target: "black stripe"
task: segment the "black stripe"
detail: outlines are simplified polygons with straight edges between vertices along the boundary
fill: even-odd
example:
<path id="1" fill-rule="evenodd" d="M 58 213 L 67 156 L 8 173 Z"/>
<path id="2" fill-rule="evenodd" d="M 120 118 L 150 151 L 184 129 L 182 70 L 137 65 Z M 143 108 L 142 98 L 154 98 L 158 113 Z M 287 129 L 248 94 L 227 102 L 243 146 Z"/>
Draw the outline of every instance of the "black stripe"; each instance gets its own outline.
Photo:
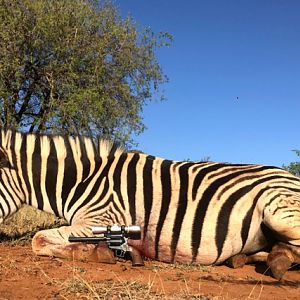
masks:
<path id="1" fill-rule="evenodd" d="M 8 170 L 3 170 L 1 171 L 6 173 L 2 175 L 2 180 L 5 180 L 5 185 L 3 185 L 4 188 L 7 193 L 8 193 L 11 200 L 17 209 L 19 208 L 19 204 L 17 204 L 16 200 L 20 201 L 22 203 L 24 199 L 20 198 L 17 194 L 15 190 L 15 182 L 12 174 L 11 169 L 6 169 Z M 9 187 L 12 192 L 9 191 L 8 187 Z"/>
<path id="2" fill-rule="evenodd" d="M 286 172 L 286 179 L 295 181 L 298 185 L 300 182 L 300 178 L 292 174 L 287 171 L 283 170 L 284 171 Z M 279 167 L 278 169 L 282 171 L 281 167 L 280 169 Z"/>
<path id="3" fill-rule="evenodd" d="M 146 157 L 146 161 L 143 170 L 143 185 L 144 205 L 145 212 L 144 221 L 144 232 L 143 236 L 145 240 L 145 238 L 147 233 L 150 215 L 152 207 L 153 201 L 153 180 L 152 175 L 153 163 L 155 159 L 156 158 L 150 155 Z"/>
<path id="4" fill-rule="evenodd" d="M 26 202 L 30 205 L 32 205 L 32 198 L 31 187 L 29 181 L 27 166 L 27 152 L 26 154 L 27 146 L 27 139 L 26 135 L 23 135 L 20 152 L 21 168 L 22 175 L 28 192 L 28 198 Z"/>
<path id="5" fill-rule="evenodd" d="M 223 175 L 226 176 L 226 174 L 231 174 L 237 171 L 252 169 L 259 168 L 262 166 L 258 165 L 254 165 L 248 164 L 250 165 L 244 164 L 224 164 L 224 168 L 223 168 L 218 172 L 213 173 L 208 176 L 207 179 L 210 180 L 211 180 L 216 177 L 222 177 Z"/>
<path id="6" fill-rule="evenodd" d="M 102 211 L 100 210 L 107 207 L 111 204 L 112 204 L 114 209 L 113 211 L 110 207 L 108 211 L 114 214 L 115 218 L 117 218 L 115 212 L 118 212 L 121 216 L 122 220 L 118 220 L 120 224 L 122 224 L 129 225 L 127 224 L 126 223 L 126 218 L 123 210 L 120 210 L 116 203 L 116 201 L 114 201 L 113 195 L 110 195 L 107 201 L 106 202 L 101 204 L 101 206 L 97 206 L 91 205 L 92 209 L 87 211 L 89 214 L 94 212 L 97 211 Z M 110 214 L 109 217 L 112 222 L 113 220 Z"/>
<path id="7" fill-rule="evenodd" d="M 113 198 L 111 199 L 112 203 L 114 209 L 113 212 L 118 212 L 119 214 L 120 216 L 121 214 L 122 220 L 118 220 L 119 222 L 119 224 L 123 224 L 128 225 L 130 224 L 126 224 L 126 217 L 124 213 L 124 210 L 120 210 L 118 206 L 117 206 L 115 201 L 113 201 Z M 116 214 L 115 213 L 115 217 L 118 219 Z"/>
<path id="8" fill-rule="evenodd" d="M 114 191 L 116 192 L 119 202 L 121 205 L 124 210 L 125 208 L 124 201 L 122 196 L 121 189 L 121 175 L 124 164 L 127 158 L 127 154 L 125 153 L 120 156 L 113 173 L 113 177 Z"/>
<path id="9" fill-rule="evenodd" d="M 90 206 L 89 207 L 91 207 L 98 203 L 107 195 L 109 188 L 109 182 L 107 178 L 107 176 L 103 176 L 101 173 L 102 176 L 99 176 L 94 185 L 92 188 L 91 192 L 89 194 L 81 203 L 76 209 L 73 214 L 71 218 L 72 221 L 72 219 L 81 208 L 87 206 L 87 210 L 88 210 L 88 205 L 96 194 L 101 184 L 102 180 L 105 180 L 103 190 L 99 196 L 99 198 L 92 202 Z M 85 191 L 87 187 L 88 183 L 90 183 L 91 179 L 89 179 L 85 182 L 79 184 L 76 190 L 74 197 L 70 203 L 68 207 L 69 211 L 73 205 L 74 205 L 76 201 Z M 105 174 L 107 175 L 107 171 Z"/>
<path id="10" fill-rule="evenodd" d="M 136 187 L 137 177 L 136 179 L 137 173 L 136 166 L 140 157 L 138 153 L 134 154 L 130 161 L 128 165 L 127 180 L 127 189 L 129 205 L 129 211 L 131 216 L 132 224 L 135 224 L 136 220 L 136 197 L 135 199 L 136 193 Z"/>
<path id="11" fill-rule="evenodd" d="M 100 153 L 99 144 L 98 140 L 91 139 L 92 148 L 94 153 L 94 157 L 100 157 Z"/>
<path id="12" fill-rule="evenodd" d="M 94 170 L 92 175 L 84 182 L 81 181 L 77 186 L 73 197 L 69 203 L 68 208 L 67 206 L 67 211 L 69 211 L 76 202 L 82 195 L 86 190 L 90 183 L 94 178 L 99 170 L 100 166 L 96 166 L 95 170 Z M 90 193 L 87 197 L 76 210 L 74 214 L 83 206 L 83 203 L 88 203 L 93 196 L 94 196 L 101 184 L 102 180 L 105 176 L 107 176 L 109 166 L 108 163 L 107 164 L 104 168 L 101 174 L 98 174 L 99 177 L 97 179 Z"/>
<path id="13" fill-rule="evenodd" d="M 115 213 L 113 212 L 118 212 L 121 216 L 122 220 L 118 220 L 119 222 L 119 224 L 123 224 L 127 225 L 126 222 L 126 218 L 123 210 L 121 211 L 114 200 L 113 195 L 110 195 L 107 201 L 99 206 L 96 206 L 93 204 L 87 208 L 89 214 L 90 214 L 96 211 L 100 211 L 104 208 L 108 207 L 111 203 L 112 204 L 114 209 L 113 211 L 110 207 L 109 210 L 109 212 L 113 213 L 115 217 L 116 218 L 118 219 Z M 113 220 L 110 214 L 109 217 L 109 218 L 112 222 Z M 74 214 L 71 219 L 72 222 L 73 216 L 76 214 Z M 91 207 L 92 207 L 92 209 L 88 209 Z M 97 203 L 99 203 L 98 201 Z"/>
<path id="14" fill-rule="evenodd" d="M 297 208 L 293 209 L 289 209 L 285 210 L 286 214 L 288 212 L 292 212 L 290 213 L 295 212 L 300 212 L 300 209 L 295 209 Z M 286 208 L 287 208 L 287 207 L 286 206 Z"/>
<path id="15" fill-rule="evenodd" d="M 258 175 L 256 174 L 255 173 L 256 170 L 259 172 L 261 171 L 261 166 L 259 169 L 253 169 L 252 170 L 254 174 L 237 179 L 231 183 L 226 185 L 225 186 L 223 189 L 219 191 L 218 196 L 218 200 L 220 200 L 225 193 L 229 190 L 241 183 L 244 182 L 243 184 L 245 184 L 246 181 L 253 180 L 254 178 L 254 180 L 258 178 Z M 268 173 L 269 176 L 273 174 L 279 174 L 277 173 Z"/>
<path id="16" fill-rule="evenodd" d="M 8 209 L 8 214 L 5 214 L 4 208 L 0 202 L 0 206 L 2 213 L 2 215 L 4 218 L 10 215 L 11 213 L 11 207 L 8 201 L 3 193 L 1 189 L 0 190 L 0 196 L 5 203 Z M 1 182 L 3 187 L 5 188 L 5 184 L 4 186 L 3 182 Z"/>
<path id="17" fill-rule="evenodd" d="M 72 188 L 73 188 L 76 183 L 77 173 L 76 165 L 74 159 L 73 153 L 71 147 L 68 137 L 64 136 L 64 142 L 66 150 L 66 155 L 64 163 L 64 170 L 62 188 L 62 209 L 63 213 L 65 211 L 65 207 L 66 201 Z M 57 149 L 58 153 L 59 149 Z"/>
<path id="18" fill-rule="evenodd" d="M 85 142 L 83 137 L 78 137 L 80 146 L 81 154 L 81 160 L 83 168 L 82 180 L 84 181 L 88 176 L 90 171 L 90 167 L 91 165 L 87 155 L 86 146 Z"/>
<path id="19" fill-rule="evenodd" d="M 225 164 L 216 164 L 214 165 L 208 165 L 208 166 L 204 168 L 199 170 L 194 180 L 192 190 L 192 199 L 195 200 L 196 200 L 196 198 L 197 192 L 205 176 L 211 172 L 212 172 L 224 167 L 225 166 L 229 166 Z"/>
<path id="20" fill-rule="evenodd" d="M 285 208 L 289 208 L 290 207 L 286 205 L 284 206 L 277 206 L 275 210 L 273 211 L 272 215 L 275 215 L 277 211 Z"/>
<path id="21" fill-rule="evenodd" d="M 43 210 L 44 205 L 43 203 L 43 199 L 41 191 L 41 151 L 40 136 L 36 135 L 35 138 L 35 145 L 32 157 L 32 166 L 33 186 L 35 193 L 37 199 L 38 209 Z"/>
<path id="22" fill-rule="evenodd" d="M 113 200 L 113 195 L 111 194 L 106 201 L 107 202 L 102 202 L 102 203 L 97 201 L 96 203 L 92 203 L 90 206 L 89 204 L 87 210 L 90 215 L 91 213 L 96 211 L 100 211 L 104 208 L 108 207 L 109 205 Z M 96 204 L 101 204 L 100 206 L 96 206 Z"/>
<path id="23" fill-rule="evenodd" d="M 194 165 L 193 163 L 187 163 L 179 167 L 180 187 L 178 203 L 175 220 L 173 228 L 173 231 L 171 245 L 171 261 L 173 262 L 176 254 L 176 250 L 179 238 L 183 220 L 186 212 L 187 206 L 188 181 L 189 177 L 188 171 L 190 167 Z"/>
<path id="24" fill-rule="evenodd" d="M 293 218 L 295 217 L 295 214 L 290 214 L 292 215 L 289 215 L 282 217 L 282 219 Z M 299 212 L 299 211 L 298 210 L 298 212 Z"/>
<path id="25" fill-rule="evenodd" d="M 18 209 L 19 206 L 15 200 L 15 197 L 18 197 L 19 200 L 21 200 L 17 194 L 11 194 L 11 193 L 6 187 L 8 184 L 10 188 L 10 190 L 14 192 L 15 188 L 12 184 L 11 182 L 11 178 L 13 178 L 12 174 L 11 174 L 11 170 L 8 170 L 8 171 L 10 174 L 10 175 L 9 177 L 7 173 L 5 174 L 7 179 L 6 183 L 2 186 L 4 187 L 6 191 L 9 195 L 11 199 L 11 200 L 17 209 Z"/>
<path id="26" fill-rule="evenodd" d="M 238 190 L 231 195 L 226 201 L 222 207 L 218 215 L 216 229 L 215 243 L 216 243 L 218 253 L 216 261 L 220 256 L 222 253 L 222 251 L 226 237 L 228 233 L 228 227 L 232 209 L 238 200 L 254 188 L 254 187 L 260 183 L 256 182 L 253 184 L 251 184 L 244 187 Z M 249 234 L 245 232 L 243 226 L 242 229 L 241 234 L 243 242 L 244 242 L 245 236 Z M 250 216 L 247 214 L 245 219 L 242 221 L 247 223 L 252 220 L 251 219 L 252 215 Z M 269 179 L 265 179 L 266 182 Z M 250 220 L 248 220 L 248 217 L 250 217 Z"/>
<path id="27" fill-rule="evenodd" d="M 115 221 L 116 220 L 116 216 L 114 211 L 113 211 L 111 207 L 107 210 L 106 209 L 105 216 L 105 220 L 108 221 L 108 224 L 124 224 L 123 222 Z"/>
<path id="28" fill-rule="evenodd" d="M 25 199 L 25 192 L 23 188 L 22 181 L 20 176 L 21 170 L 18 170 L 17 159 L 15 148 L 16 138 L 16 132 L 14 131 L 12 131 L 12 134 L 11 143 L 13 151 L 11 151 L 12 159 L 12 166 L 16 171 L 15 173 L 17 178 L 17 182 L 16 185 L 18 190 L 19 190 L 23 197 L 22 199 L 22 203 Z"/>
<path id="29" fill-rule="evenodd" d="M 0 204 L 0 210 L 3 217 L 4 219 L 6 217 L 4 209 L 2 206 L 1 202 Z M 0 195 L 1 197 L 1 193 L 0 191 Z"/>
<path id="30" fill-rule="evenodd" d="M 256 169 L 244 169 L 240 171 L 222 177 L 214 181 L 207 187 L 202 196 L 198 204 L 195 215 L 194 220 L 192 231 L 192 245 L 193 261 L 195 261 L 198 254 L 198 250 L 201 240 L 202 229 L 208 206 L 211 200 L 216 192 L 220 186 L 224 185 L 234 178 L 247 173 L 263 171 L 271 168 L 263 166 L 263 167 Z M 222 165 L 217 165 L 222 167 L 227 165 Z M 204 170 L 208 172 L 208 168 Z"/>
<path id="31" fill-rule="evenodd" d="M 9 147 L 12 157 L 12 163 L 9 162 L 8 167 L 4 170 L 7 180 L 6 184 L 4 186 L 7 192 L 10 196 L 13 202 L 18 210 L 18 206 L 16 200 L 15 202 L 15 198 L 19 198 L 18 199 L 21 203 L 25 201 L 24 193 L 22 194 L 23 190 L 21 186 L 21 179 L 18 172 L 17 173 L 16 164 L 16 154 L 14 150 L 13 151 L 15 144 L 15 133 L 13 130 L 11 133 L 10 146 Z M 7 183 L 9 185 L 11 190 L 14 195 L 11 194 L 6 187 Z M 17 192 L 21 192 L 22 196 L 20 197 Z M 15 181 L 15 177 L 16 175 L 17 179 Z M 12 173 L 13 171 L 14 175 Z"/>
<path id="32" fill-rule="evenodd" d="M 60 216 L 57 207 L 57 202 L 61 200 L 56 198 L 57 179 L 58 171 L 58 164 L 57 153 L 53 139 L 49 137 L 50 147 L 50 151 L 46 164 L 46 169 L 47 169 L 45 182 L 46 186 L 46 191 L 52 211 L 53 211 L 56 216 Z"/>
<path id="33" fill-rule="evenodd" d="M 168 160 L 164 160 L 161 165 L 161 181 L 162 193 L 161 206 L 158 223 L 156 228 L 155 245 L 155 259 L 158 259 L 158 247 L 161 233 L 164 222 L 169 208 L 169 206 L 171 199 L 171 180 L 170 169 L 173 162 Z"/>

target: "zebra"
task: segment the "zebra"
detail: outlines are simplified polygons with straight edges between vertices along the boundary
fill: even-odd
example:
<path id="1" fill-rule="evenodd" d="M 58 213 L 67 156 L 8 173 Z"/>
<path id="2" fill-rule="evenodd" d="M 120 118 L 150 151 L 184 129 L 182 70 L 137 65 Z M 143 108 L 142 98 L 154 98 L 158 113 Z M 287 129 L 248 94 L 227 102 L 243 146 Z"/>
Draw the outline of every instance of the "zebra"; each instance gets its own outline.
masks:
<path id="1" fill-rule="evenodd" d="M 142 227 L 141 240 L 131 241 L 131 245 L 145 256 L 155 260 L 172 263 L 193 263 L 205 265 L 217 265 L 233 259 L 240 265 L 255 259 L 267 261 L 275 277 L 280 279 L 292 263 L 300 262 L 300 179 L 278 167 L 259 165 L 204 162 L 173 161 L 142 153 L 124 151 L 113 143 L 102 139 L 97 142 L 90 138 L 81 136 L 55 135 L 24 133 L 11 129 L 0 129 L 0 223 L 15 212 L 23 205 L 27 204 L 65 219 L 69 225 L 40 231 L 33 236 L 32 245 L 33 251 L 38 255 L 62 257 L 79 257 L 83 255 L 88 260 L 105 261 L 96 245 L 75 245 L 68 242 L 68 235 L 87 236 L 91 235 L 91 226 L 119 224 L 138 224 Z"/>

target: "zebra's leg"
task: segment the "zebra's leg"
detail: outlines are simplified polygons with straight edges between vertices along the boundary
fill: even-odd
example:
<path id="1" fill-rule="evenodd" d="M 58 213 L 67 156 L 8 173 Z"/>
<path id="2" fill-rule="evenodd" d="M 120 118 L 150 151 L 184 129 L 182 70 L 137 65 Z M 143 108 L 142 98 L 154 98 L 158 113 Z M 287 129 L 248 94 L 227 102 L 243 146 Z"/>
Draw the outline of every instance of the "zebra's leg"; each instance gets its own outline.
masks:
<path id="1" fill-rule="evenodd" d="M 99 243 L 98 245 L 81 243 L 72 243 L 68 242 L 68 238 L 71 233 L 79 232 L 81 227 L 72 225 L 74 226 L 64 226 L 59 228 L 44 230 L 37 232 L 33 238 L 32 243 L 32 248 L 34 253 L 41 256 L 46 256 L 79 260 L 99 262 L 108 263 L 116 263 L 116 260 L 112 251 L 108 247 L 105 243 Z"/>
<path id="2" fill-rule="evenodd" d="M 251 255 L 247 255 L 242 253 L 235 255 L 226 260 L 226 265 L 227 265 L 232 268 L 241 268 L 246 264 L 248 264 L 260 262 L 266 262 L 269 254 L 268 252 L 264 252 L 262 251 Z"/>
<path id="3" fill-rule="evenodd" d="M 281 279 L 286 271 L 289 269 L 293 262 L 300 262 L 300 199 L 297 194 L 284 198 L 278 197 L 276 201 L 271 201 L 265 206 L 263 211 L 264 215 L 263 223 L 272 231 L 272 234 L 278 242 L 273 247 L 267 259 L 267 263 L 271 270 L 273 275 L 277 279 Z"/>
<path id="4" fill-rule="evenodd" d="M 293 263 L 300 263 L 300 247 L 280 242 L 279 243 L 275 245 L 272 249 L 271 253 L 269 255 L 267 260 L 267 264 L 270 268 L 273 276 L 277 279 L 280 280 L 284 275 L 286 271 L 290 268 Z"/>

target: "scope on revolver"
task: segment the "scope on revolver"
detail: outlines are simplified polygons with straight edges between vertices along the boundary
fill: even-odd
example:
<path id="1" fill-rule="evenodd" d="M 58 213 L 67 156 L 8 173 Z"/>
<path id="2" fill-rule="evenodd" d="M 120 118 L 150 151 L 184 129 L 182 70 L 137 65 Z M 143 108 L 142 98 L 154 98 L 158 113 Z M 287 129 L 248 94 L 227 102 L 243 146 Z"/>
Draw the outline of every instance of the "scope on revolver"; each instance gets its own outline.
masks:
<path id="1" fill-rule="evenodd" d="M 108 226 L 96 226 L 92 227 L 92 233 L 95 234 L 126 234 L 132 236 L 136 236 L 140 235 L 141 231 L 141 227 L 138 225 L 127 225 L 129 226 L 114 224 L 116 225 Z"/>

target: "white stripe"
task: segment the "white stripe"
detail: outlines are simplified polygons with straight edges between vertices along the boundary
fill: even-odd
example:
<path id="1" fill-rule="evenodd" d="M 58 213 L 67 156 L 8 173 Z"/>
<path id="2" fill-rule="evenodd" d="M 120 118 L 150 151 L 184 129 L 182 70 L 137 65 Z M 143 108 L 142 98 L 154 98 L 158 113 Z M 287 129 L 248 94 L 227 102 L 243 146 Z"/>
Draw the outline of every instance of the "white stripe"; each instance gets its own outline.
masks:
<path id="1" fill-rule="evenodd" d="M 147 156 L 143 154 L 141 154 L 138 162 L 136 166 L 136 193 L 135 197 L 136 205 L 136 211 L 139 211 L 139 216 L 137 213 L 136 216 L 136 224 L 140 224 L 144 223 L 145 215 L 144 193 L 144 191 L 143 172 L 145 165 Z"/>
<path id="2" fill-rule="evenodd" d="M 85 182 L 93 173 L 95 169 L 95 157 L 94 153 L 92 140 L 89 138 L 84 138 L 84 142 L 88 159 L 90 163 L 90 171 L 87 178 L 86 177 Z"/>
<path id="3" fill-rule="evenodd" d="M 38 205 L 37 200 L 35 192 L 33 183 L 32 164 L 32 155 L 34 151 L 36 136 L 32 134 L 29 134 L 23 138 L 26 138 L 27 140 L 26 154 L 27 156 L 27 167 L 28 177 L 31 188 L 31 200 L 32 206 L 36 207 L 37 209 Z"/>
<path id="4" fill-rule="evenodd" d="M 16 131 L 15 138 L 15 142 L 14 149 L 16 156 L 16 161 L 18 173 L 20 178 L 22 187 L 25 194 L 25 201 L 27 204 L 29 196 L 27 187 L 25 183 L 24 177 L 22 172 L 21 161 L 21 153 L 22 137 L 21 133 L 17 132 Z"/>
<path id="5" fill-rule="evenodd" d="M 153 162 L 152 172 L 153 190 L 153 201 L 151 211 L 149 217 L 148 232 L 149 238 L 155 240 L 156 230 L 160 214 L 162 199 L 162 192 L 161 171 L 161 165 L 163 161 L 163 160 L 159 158 L 155 158 Z"/>
<path id="6" fill-rule="evenodd" d="M 56 150 L 57 156 L 58 165 L 56 184 L 56 199 L 58 212 L 61 217 L 63 217 L 62 204 L 62 197 L 63 183 L 64 175 L 65 163 L 65 159 L 67 155 L 64 141 L 63 137 L 59 136 L 53 138 L 54 146 Z"/>
<path id="7" fill-rule="evenodd" d="M 83 169 L 81 159 L 80 161 L 81 153 L 80 146 L 78 137 L 75 138 L 69 137 L 69 141 L 71 149 L 73 154 L 74 160 L 74 162 L 76 166 L 76 182 L 72 189 L 71 189 L 66 201 L 64 208 L 64 216 L 70 216 L 70 212 L 67 212 L 67 207 L 68 209 L 69 204 L 74 196 L 74 194 L 79 183 L 82 182 Z M 69 170 L 65 168 L 64 173 L 70 172 L 69 171 Z"/>
<path id="8" fill-rule="evenodd" d="M 41 182 L 40 180 L 41 186 L 41 191 L 43 204 L 43 211 L 45 211 L 49 213 L 53 213 L 53 212 L 50 205 L 48 195 L 46 189 L 46 182 L 47 166 L 47 162 L 50 152 L 50 142 L 47 136 L 42 136 L 41 138 L 40 136 L 41 146 Z"/>

